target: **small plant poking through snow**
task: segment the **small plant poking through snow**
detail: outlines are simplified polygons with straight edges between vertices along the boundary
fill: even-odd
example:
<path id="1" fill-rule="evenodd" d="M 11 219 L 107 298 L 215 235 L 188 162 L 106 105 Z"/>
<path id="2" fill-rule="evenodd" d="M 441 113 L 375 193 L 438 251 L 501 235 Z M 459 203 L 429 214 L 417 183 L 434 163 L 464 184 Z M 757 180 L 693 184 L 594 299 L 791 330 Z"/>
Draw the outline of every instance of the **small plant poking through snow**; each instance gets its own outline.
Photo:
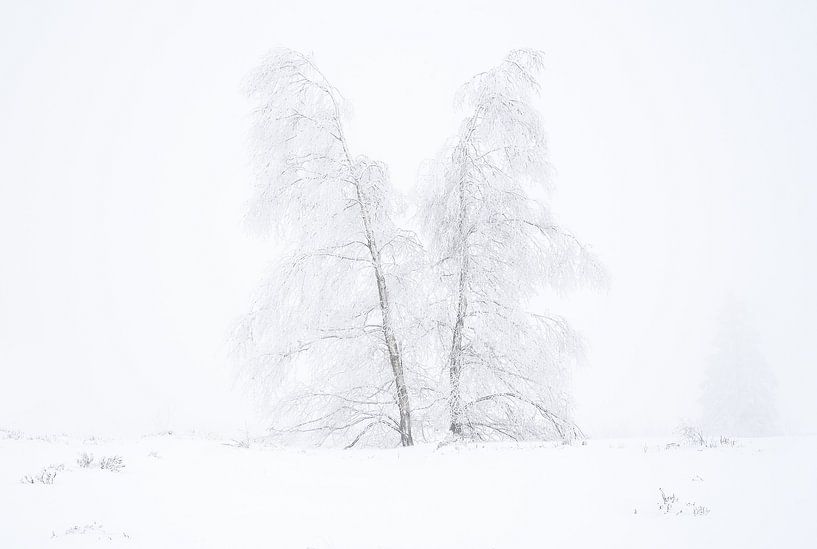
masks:
<path id="1" fill-rule="evenodd" d="M 677 431 L 682 443 L 688 446 L 703 448 L 732 447 L 736 447 L 736 439 L 721 435 L 718 439 L 704 437 L 702 430 L 696 426 L 688 424 L 682 424 Z M 679 443 L 668 443 L 666 449 L 673 447 L 680 447 Z"/>
<path id="2" fill-rule="evenodd" d="M 121 471 L 125 466 L 124 462 L 122 457 L 117 455 L 101 458 L 96 462 L 93 454 L 83 452 L 76 461 L 79 467 L 86 469 L 96 467 L 102 470 L 107 470 L 115 472 Z"/>
<path id="3" fill-rule="evenodd" d="M 709 446 L 700 429 L 694 426 L 688 425 L 683 425 L 677 430 L 683 442 L 689 445 L 694 446 L 705 447 Z"/>
<path id="4" fill-rule="evenodd" d="M 80 526 L 81 525 L 76 525 L 64 531 L 64 533 L 60 535 L 53 531 L 52 532 L 52 539 L 63 536 L 75 536 L 75 535 L 92 537 L 100 541 L 113 541 L 115 538 L 130 539 L 130 536 L 126 532 L 117 533 L 109 532 L 104 529 L 102 524 L 93 521 L 92 523 Z"/>
<path id="5" fill-rule="evenodd" d="M 77 460 L 78 466 L 82 468 L 89 468 L 93 464 L 94 458 L 93 454 L 89 454 L 84 451 Z"/>
<path id="6" fill-rule="evenodd" d="M 704 516 L 710 514 L 710 509 L 702 505 L 696 504 L 695 502 L 692 502 L 685 504 L 689 507 L 691 507 L 693 516 Z"/>
<path id="7" fill-rule="evenodd" d="M 662 500 L 657 507 L 666 514 L 670 513 L 672 511 L 672 507 L 678 502 L 677 496 L 673 493 L 666 495 L 662 488 L 659 488 L 660 495 Z"/>
<path id="8" fill-rule="evenodd" d="M 100 458 L 98 467 L 103 470 L 109 470 L 113 472 L 118 472 L 122 470 L 125 466 L 124 462 L 121 456 L 115 455 L 114 456 L 104 457 Z"/>
<path id="9" fill-rule="evenodd" d="M 674 493 L 666 494 L 661 487 L 659 489 L 661 500 L 658 505 L 658 509 L 665 514 L 668 514 L 681 505 L 679 498 Z M 686 509 L 691 511 L 692 516 L 704 516 L 710 513 L 710 508 L 698 504 L 695 502 L 688 502 L 674 513 L 676 515 L 682 515 Z"/>
<path id="10" fill-rule="evenodd" d="M 247 449 L 251 447 L 251 441 L 248 430 L 243 439 L 234 439 L 230 442 L 224 444 L 238 448 L 243 448 Z"/>
<path id="11" fill-rule="evenodd" d="M 26 475 L 21 478 L 21 482 L 25 484 L 45 484 L 50 485 L 54 483 L 58 472 L 64 471 L 64 467 L 63 463 L 58 465 L 50 465 L 44 468 L 38 473 L 34 475 Z"/>
<path id="12" fill-rule="evenodd" d="M 25 437 L 21 431 L 0 429 L 0 439 L 21 440 Z"/>

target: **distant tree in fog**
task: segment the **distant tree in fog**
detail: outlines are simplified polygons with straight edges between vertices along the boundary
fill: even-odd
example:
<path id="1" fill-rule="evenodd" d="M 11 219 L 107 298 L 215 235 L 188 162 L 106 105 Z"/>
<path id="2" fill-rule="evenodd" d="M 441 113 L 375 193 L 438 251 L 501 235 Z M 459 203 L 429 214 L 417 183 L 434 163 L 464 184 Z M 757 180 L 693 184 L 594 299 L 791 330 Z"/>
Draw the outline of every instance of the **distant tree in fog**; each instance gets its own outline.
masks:
<path id="1" fill-rule="evenodd" d="M 748 436 L 763 436 L 775 434 L 779 431 L 775 394 L 775 379 L 759 348 L 756 334 L 748 323 L 746 310 L 740 305 L 731 301 L 723 310 L 720 327 L 709 362 L 700 400 L 702 409 L 702 428 L 711 435 Z"/>
<path id="2" fill-rule="evenodd" d="M 353 156 L 343 128 L 341 96 L 307 57 L 289 49 L 272 52 L 248 79 L 248 94 L 253 101 L 252 158 L 257 178 L 250 216 L 260 229 L 274 229 L 289 248 L 263 287 L 237 335 L 243 378 L 271 408 L 276 432 L 305 435 L 316 441 L 350 445 L 369 440 L 382 444 L 394 439 L 404 446 L 413 443 L 407 359 L 402 335 L 412 323 L 396 303 L 402 295 L 414 295 L 413 280 L 420 248 L 412 233 L 397 228 L 391 218 L 390 182 L 386 165 L 362 156 Z"/>
<path id="3" fill-rule="evenodd" d="M 440 283 L 436 302 L 445 367 L 444 386 L 448 429 L 452 435 L 482 438 L 571 438 L 578 432 L 570 417 L 571 399 L 567 390 L 568 364 L 580 347 L 578 337 L 563 319 L 551 314 L 537 314 L 529 310 L 529 301 L 542 286 L 562 291 L 603 278 L 603 272 L 587 249 L 555 220 L 548 206 L 550 184 L 544 126 L 533 100 L 538 91 L 537 74 L 542 65 L 541 53 L 529 50 L 513 50 L 500 65 L 472 78 L 458 93 L 466 115 L 456 135 L 429 166 L 427 200 L 423 208 L 429 240 Z"/>

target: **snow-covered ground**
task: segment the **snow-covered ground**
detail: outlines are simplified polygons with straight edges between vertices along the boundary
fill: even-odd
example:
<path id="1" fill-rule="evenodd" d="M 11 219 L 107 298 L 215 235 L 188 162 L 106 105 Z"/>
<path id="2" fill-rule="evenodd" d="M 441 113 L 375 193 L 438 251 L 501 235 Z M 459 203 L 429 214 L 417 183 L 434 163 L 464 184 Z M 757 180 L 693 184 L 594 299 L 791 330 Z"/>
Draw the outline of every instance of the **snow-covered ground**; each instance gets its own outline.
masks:
<path id="1" fill-rule="evenodd" d="M 738 440 L 735 445 L 701 448 L 659 440 L 590 440 L 584 445 L 531 444 L 521 445 L 494 444 L 383 450 L 282 449 L 253 442 L 248 449 L 205 437 L 161 435 L 132 440 L 75 440 L 63 437 L 38 438 L 0 431 L 0 547 L 6 549 L 47 547 L 242 548 L 505 548 L 528 547 L 644 548 L 761 547 L 788 548 L 817 546 L 817 436 Z M 125 467 L 117 472 L 99 467 L 100 457 L 121 456 Z M 23 476 L 35 477 L 52 464 L 53 484 L 21 482 Z M 678 499 L 667 513 L 662 507 L 662 492 Z M 84 468 L 77 461 L 83 453 L 93 454 L 94 461 Z"/>

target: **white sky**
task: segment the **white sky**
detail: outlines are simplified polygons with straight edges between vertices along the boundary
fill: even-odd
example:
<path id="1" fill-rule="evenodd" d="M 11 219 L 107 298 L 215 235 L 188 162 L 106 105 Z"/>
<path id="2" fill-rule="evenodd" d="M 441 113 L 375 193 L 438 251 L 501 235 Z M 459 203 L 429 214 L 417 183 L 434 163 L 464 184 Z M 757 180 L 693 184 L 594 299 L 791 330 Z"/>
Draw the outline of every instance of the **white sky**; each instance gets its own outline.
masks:
<path id="1" fill-rule="evenodd" d="M 419 163 L 433 154 L 457 123 L 451 106 L 454 92 L 469 76 L 494 64 L 512 47 L 534 47 L 548 55 L 542 100 L 557 177 L 556 213 L 603 258 L 613 278 L 608 293 L 577 295 L 558 307 L 583 330 L 590 347 L 589 364 L 577 375 L 577 414 L 588 433 L 601 436 L 664 433 L 697 412 L 698 389 L 720 307 L 730 292 L 750 309 L 766 355 L 779 380 L 780 410 L 787 430 L 797 432 L 817 430 L 817 163 L 817 3 L 813 2 L 575 2 L 369 2 L 264 2 L 253 3 L 115 2 L 3 2 L 0 6 L 0 427 L 73 432 L 142 432 L 167 428 L 223 431 L 255 422 L 241 395 L 234 391 L 224 356 L 227 329 L 244 308 L 275 246 L 246 236 L 241 220 L 250 185 L 245 151 L 248 105 L 240 91 L 242 79 L 268 48 L 281 45 L 313 52 L 317 63 L 355 108 L 348 131 L 355 151 L 388 162 L 396 186 L 411 193 Z"/>

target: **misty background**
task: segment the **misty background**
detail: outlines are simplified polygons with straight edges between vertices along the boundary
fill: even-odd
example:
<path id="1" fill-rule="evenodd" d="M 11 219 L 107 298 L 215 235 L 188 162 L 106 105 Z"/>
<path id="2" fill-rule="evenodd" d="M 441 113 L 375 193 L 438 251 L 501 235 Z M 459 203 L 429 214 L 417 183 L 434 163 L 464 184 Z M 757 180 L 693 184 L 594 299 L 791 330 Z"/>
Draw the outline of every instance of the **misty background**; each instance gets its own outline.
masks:
<path id="1" fill-rule="evenodd" d="M 263 427 L 249 402 L 235 386 L 227 357 L 227 336 L 275 253 L 275 244 L 251 238 L 241 221 L 252 184 L 246 149 L 250 105 L 241 93 L 242 80 L 270 47 L 285 46 L 308 52 L 354 108 L 347 132 L 355 151 L 388 163 L 395 186 L 410 196 L 421 161 L 434 155 L 460 119 L 452 106 L 455 90 L 473 74 L 497 64 L 511 47 L 539 48 L 547 54 L 541 101 L 556 175 L 554 209 L 559 219 L 597 253 L 611 274 L 610 290 L 541 300 L 575 324 L 588 344 L 587 362 L 575 375 L 576 419 L 590 437 L 665 434 L 699 413 L 698 396 L 724 305 L 732 299 L 743 304 L 777 384 L 778 408 L 785 433 L 817 432 L 817 162 L 817 2 L 689 2 L 659 7 L 650 2 L 516 2 L 384 3 L 236 2 L 215 3 L 3 2 L 0 17 L 0 427 L 81 434 L 142 433 L 166 429 L 223 432 Z"/>

